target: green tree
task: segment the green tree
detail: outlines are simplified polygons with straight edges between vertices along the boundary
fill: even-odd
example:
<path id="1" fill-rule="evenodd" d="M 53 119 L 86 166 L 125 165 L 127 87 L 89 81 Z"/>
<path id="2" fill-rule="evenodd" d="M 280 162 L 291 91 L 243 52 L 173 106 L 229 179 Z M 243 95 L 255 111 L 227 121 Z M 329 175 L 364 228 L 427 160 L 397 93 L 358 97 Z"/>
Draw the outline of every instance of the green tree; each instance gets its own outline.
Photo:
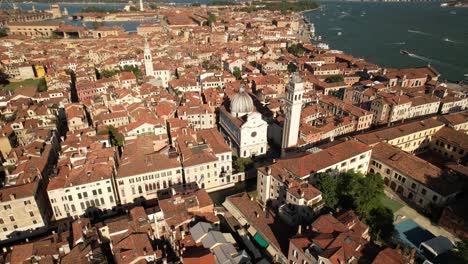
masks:
<path id="1" fill-rule="evenodd" d="M 240 158 L 240 157 L 235 160 L 233 165 L 235 170 L 239 172 L 244 172 L 248 169 L 250 169 L 253 164 L 252 160 L 249 158 Z"/>
<path id="2" fill-rule="evenodd" d="M 382 177 L 377 174 L 368 173 L 366 177 L 360 177 L 356 180 L 350 185 L 350 194 L 352 195 L 353 199 L 354 206 L 358 215 L 362 218 L 367 219 L 371 210 L 379 206 L 380 204 L 380 198 L 384 193 L 384 185 Z"/>
<path id="3" fill-rule="evenodd" d="M 341 173 L 338 177 L 338 192 L 341 204 L 346 198 L 346 196 L 352 196 L 351 187 L 355 185 L 357 181 L 360 177 L 365 177 L 360 173 L 358 173 L 354 171 L 346 171 L 348 172 Z"/>
<path id="4" fill-rule="evenodd" d="M 302 56 L 304 54 L 304 50 L 301 44 L 291 44 L 287 49 L 288 52 L 298 57 Z"/>
<path id="5" fill-rule="evenodd" d="M 8 79 L 8 75 L 5 73 L 3 69 L 0 69 L 0 85 L 5 85 L 9 83 Z"/>
<path id="6" fill-rule="evenodd" d="M 132 11 L 138 11 L 138 8 L 134 6 L 131 6 L 129 10 Z"/>
<path id="7" fill-rule="evenodd" d="M 331 175 L 328 173 L 320 173 L 315 175 L 315 177 L 317 180 L 315 184 L 314 184 L 316 188 L 317 188 L 322 192 L 322 196 L 327 206 L 332 209 L 335 209 L 339 201 L 338 199 L 338 195 L 337 191 L 338 187 L 338 183 L 336 179 Z"/>
<path id="8" fill-rule="evenodd" d="M 288 72 L 292 73 L 297 71 L 297 66 L 293 63 L 289 63 L 287 67 Z"/>
<path id="9" fill-rule="evenodd" d="M 103 69 L 105 70 L 100 71 L 100 74 L 101 78 L 109 78 L 114 76 L 119 72 L 115 70 L 107 70 Z"/>
<path id="10" fill-rule="evenodd" d="M 234 78 L 235 76 L 237 80 L 240 80 L 241 79 L 241 75 L 242 75 L 241 71 L 239 67 L 234 67 L 233 72 Z"/>
<path id="11" fill-rule="evenodd" d="M 392 210 L 386 207 L 382 206 L 378 206 L 370 211 L 369 218 L 365 221 L 368 223 L 371 237 L 375 240 L 382 240 L 387 241 L 391 237 L 394 230 L 393 219 L 393 214 Z"/>
<path id="12" fill-rule="evenodd" d="M 48 87 L 47 88 L 47 83 L 45 79 L 46 78 L 41 78 L 38 83 L 37 90 L 39 92 L 43 92 L 47 91 Z"/>
<path id="13" fill-rule="evenodd" d="M 115 146 L 122 147 L 124 143 L 124 139 L 123 135 L 113 126 L 111 125 L 109 126 L 108 127 L 108 131 L 111 142 L 112 145 Z"/>
<path id="14" fill-rule="evenodd" d="M 131 72 L 138 78 L 142 76 L 142 72 L 141 71 L 138 67 L 131 65 L 125 65 L 122 69 L 121 67 L 121 71 Z"/>
<path id="15" fill-rule="evenodd" d="M 326 79 L 325 81 L 330 83 L 343 82 L 344 80 L 344 76 L 340 75 L 333 75 L 335 76 L 331 76 L 327 78 Z"/>
<path id="16" fill-rule="evenodd" d="M 206 22 L 206 25 L 210 26 L 214 23 L 215 23 L 217 18 L 216 17 L 213 13 L 210 13 L 208 18 Z"/>
<path id="17" fill-rule="evenodd" d="M 7 36 L 7 32 L 6 28 L 0 28 L 0 37 L 4 37 Z"/>
<path id="18" fill-rule="evenodd" d="M 462 263 L 468 263 L 468 239 L 464 239 L 462 240 L 457 242 L 456 245 L 456 255 L 461 259 Z"/>

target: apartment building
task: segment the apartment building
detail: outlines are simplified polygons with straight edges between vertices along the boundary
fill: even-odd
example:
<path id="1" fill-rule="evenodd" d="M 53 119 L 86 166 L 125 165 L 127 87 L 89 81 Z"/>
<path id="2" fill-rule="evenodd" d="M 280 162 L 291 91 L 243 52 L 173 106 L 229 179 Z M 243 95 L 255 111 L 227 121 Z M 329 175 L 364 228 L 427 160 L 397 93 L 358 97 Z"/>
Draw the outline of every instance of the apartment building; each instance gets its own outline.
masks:
<path id="1" fill-rule="evenodd" d="M 69 131 L 72 131 L 84 129 L 89 127 L 87 115 L 83 105 L 76 103 L 71 103 L 65 106 L 65 108 L 66 118 Z"/>
<path id="2" fill-rule="evenodd" d="M 290 227 L 279 218 L 275 213 L 275 211 L 268 208 L 262 208 L 257 202 L 252 200 L 246 193 L 242 193 L 227 197 L 223 205 L 229 213 L 231 213 L 233 217 L 234 223 L 243 228 L 252 237 L 254 241 L 270 255 L 272 263 L 288 263 L 287 256 L 288 240 L 295 232 L 294 228 Z"/>
<path id="3" fill-rule="evenodd" d="M 461 112 L 463 113 L 458 113 L 447 115 L 439 116 L 438 119 L 446 124 L 446 126 L 452 128 L 456 130 L 459 130 L 467 134 L 468 130 L 468 112 Z"/>
<path id="4" fill-rule="evenodd" d="M 81 157 L 81 161 L 59 167 L 58 174 L 50 179 L 47 189 L 49 200 L 53 210 L 55 220 L 58 220 L 70 217 L 75 218 L 85 214 L 104 214 L 115 207 L 118 202 L 118 196 L 115 188 L 114 181 L 117 163 L 117 156 L 116 149 L 112 148 L 105 148 L 99 144 L 94 144 L 91 150 L 85 153 L 78 151 L 70 155 L 73 159 L 77 159 Z"/>
<path id="5" fill-rule="evenodd" d="M 159 208 L 161 209 L 162 215 L 161 219 L 156 221 L 157 228 L 156 233 L 158 238 L 165 237 L 171 244 L 175 251 L 184 247 L 180 242 L 188 234 L 191 224 L 196 219 L 204 218 L 207 221 L 214 223 L 220 222 L 215 214 L 213 202 L 205 189 L 198 189 L 195 184 L 173 185 L 166 193 L 162 193 L 159 197 Z"/>
<path id="6" fill-rule="evenodd" d="M 437 80 L 439 74 L 435 72 L 436 71 L 429 67 L 424 67 L 422 68 L 413 68 L 394 70 L 390 70 L 386 72 L 385 76 L 388 80 L 388 85 L 392 87 L 394 86 L 409 87 L 419 87 L 425 85 L 429 77 L 433 78 L 433 79 Z"/>
<path id="7" fill-rule="evenodd" d="M 364 144 L 355 140 L 348 140 L 323 149 L 317 149 L 316 152 L 303 155 L 305 156 L 282 159 L 271 165 L 272 168 L 276 167 L 280 170 L 286 171 L 293 176 L 304 180 L 314 176 L 314 174 L 331 170 L 341 172 L 345 172 L 351 170 L 365 174 L 368 172 L 368 167 L 370 160 L 371 152 L 371 148 Z"/>
<path id="8" fill-rule="evenodd" d="M 371 173 L 379 173 L 384 179 L 384 183 L 400 196 L 408 200 L 421 207 L 425 207 L 432 203 L 441 206 L 453 198 L 462 190 L 463 186 L 462 179 L 458 176 L 442 169 L 422 159 L 396 147 L 386 143 L 380 143 L 373 147 L 370 169 Z"/>
<path id="9" fill-rule="evenodd" d="M 185 180 L 186 183 L 195 182 L 201 188 L 211 191 L 232 186 L 242 178 L 237 175 L 232 175 L 232 152 L 229 146 L 225 143 L 223 138 L 219 132 L 215 129 L 199 130 L 194 136 L 183 135 L 177 138 L 177 145 L 181 158 Z"/>
<path id="10" fill-rule="evenodd" d="M 417 117 L 430 115 L 437 114 L 439 110 L 440 104 L 440 100 L 438 97 L 431 95 L 418 95 L 420 96 L 411 97 L 410 99 L 411 103 L 411 107 L 409 109 L 407 118 L 415 118 Z"/>
<path id="11" fill-rule="evenodd" d="M 258 169 L 257 183 L 258 201 L 265 207 L 267 206 L 279 209 L 279 215 L 287 224 L 294 226 L 311 221 L 314 216 L 318 213 L 323 206 L 323 202 L 321 192 L 305 180 L 301 180 L 289 174 L 287 170 L 275 165 L 264 167 Z"/>
<path id="12" fill-rule="evenodd" d="M 420 121 L 416 121 L 392 127 L 379 130 L 361 135 L 355 137 L 357 140 L 370 146 L 373 146 L 381 142 L 385 142 L 395 146 L 407 152 L 414 153 L 420 153 L 426 151 L 433 135 L 443 127 L 444 127 L 444 123 L 436 119 L 429 118 Z"/>
<path id="13" fill-rule="evenodd" d="M 301 230 L 293 237 L 289 240 L 288 263 L 300 264 L 333 263 L 354 263 L 358 262 L 362 255 L 362 250 L 370 239 L 368 232 L 370 228 L 360 220 L 353 211 L 347 211 L 340 214 L 335 217 L 330 214 L 323 215 L 316 219 L 311 225 L 306 227 L 305 230 Z"/>
<path id="14" fill-rule="evenodd" d="M 48 37 L 52 36 L 55 31 L 57 31 L 60 26 L 60 23 L 53 21 L 52 22 L 46 21 L 37 21 L 35 22 L 17 22 L 9 23 L 8 26 L 9 33 L 12 35 L 28 36 L 37 37 Z"/>
<path id="15" fill-rule="evenodd" d="M 373 113 L 361 108 L 345 102 L 337 98 L 329 96 L 320 98 L 320 103 L 324 108 L 332 113 L 332 114 L 340 116 L 349 116 L 353 121 L 354 127 L 354 131 L 361 131 L 370 128 L 373 118 Z"/>
<path id="16" fill-rule="evenodd" d="M 439 112 L 440 114 L 444 114 L 457 112 L 466 110 L 468 107 L 468 97 L 462 93 L 458 92 L 447 92 L 447 89 L 445 89 L 444 92 L 439 93 L 439 95 L 441 98 L 441 102 Z M 437 90 L 436 93 L 438 93 L 439 92 Z"/>
<path id="17" fill-rule="evenodd" d="M 216 126 L 215 114 L 213 110 L 209 106 L 205 104 L 199 104 L 197 105 L 188 105 L 180 106 L 177 110 L 177 115 L 179 119 L 188 121 L 190 126 L 196 131 L 202 129 L 206 129 L 215 128 Z"/>
<path id="18" fill-rule="evenodd" d="M 113 256 L 114 262 L 119 264 L 128 263 L 152 263 L 157 262 L 158 258 L 162 257 L 161 251 L 156 248 L 153 248 L 154 234 L 149 218 L 143 207 L 136 207 L 129 210 L 129 214 L 116 218 L 112 218 L 105 221 L 99 226 L 99 239 L 109 243 L 111 251 L 110 252 Z"/>
<path id="19" fill-rule="evenodd" d="M 116 178 L 116 186 L 122 204 L 133 203 L 136 198 L 143 198 L 148 200 L 157 198 L 157 191 L 168 188 L 174 184 L 183 182 L 183 178 L 182 167 L 177 154 L 163 150 L 159 152 L 153 136 L 146 136 L 126 141 L 125 147 L 122 154 Z"/>
<path id="20" fill-rule="evenodd" d="M 108 126 L 112 126 L 117 128 L 119 127 L 128 125 L 130 120 L 129 119 L 128 113 L 125 111 L 118 111 L 114 112 L 102 113 L 92 119 L 96 126 L 97 125 L 102 124 L 100 125 Z"/>
<path id="21" fill-rule="evenodd" d="M 404 95 L 393 96 L 375 99 L 371 103 L 370 112 L 374 113 L 373 114 L 373 124 L 392 123 L 398 121 L 403 120 L 408 118 L 409 110 L 411 106 L 411 101 L 408 96 Z"/>
<path id="22" fill-rule="evenodd" d="M 35 177 L 25 182 L 18 182 L 17 184 L 6 187 L 0 189 L 0 240 L 3 242 L 21 239 L 39 233 L 44 230 L 50 220 L 51 212 L 43 181 L 39 177 Z"/>
<path id="23" fill-rule="evenodd" d="M 468 148 L 468 134 L 461 131 L 458 131 L 452 128 L 447 127 L 443 127 L 433 135 L 430 145 L 431 150 L 437 152 L 443 156 L 457 162 L 465 163 L 467 158 Z"/>

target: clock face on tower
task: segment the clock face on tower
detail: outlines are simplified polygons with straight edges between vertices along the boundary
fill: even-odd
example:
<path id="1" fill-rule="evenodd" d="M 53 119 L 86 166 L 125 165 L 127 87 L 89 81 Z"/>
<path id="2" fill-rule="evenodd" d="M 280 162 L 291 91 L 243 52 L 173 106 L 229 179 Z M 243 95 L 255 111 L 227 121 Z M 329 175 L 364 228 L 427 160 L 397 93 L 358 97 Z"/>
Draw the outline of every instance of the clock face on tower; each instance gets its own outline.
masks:
<path id="1" fill-rule="evenodd" d="M 255 137 L 257 135 L 257 131 L 256 133 L 255 131 L 251 133 L 251 137 Z"/>

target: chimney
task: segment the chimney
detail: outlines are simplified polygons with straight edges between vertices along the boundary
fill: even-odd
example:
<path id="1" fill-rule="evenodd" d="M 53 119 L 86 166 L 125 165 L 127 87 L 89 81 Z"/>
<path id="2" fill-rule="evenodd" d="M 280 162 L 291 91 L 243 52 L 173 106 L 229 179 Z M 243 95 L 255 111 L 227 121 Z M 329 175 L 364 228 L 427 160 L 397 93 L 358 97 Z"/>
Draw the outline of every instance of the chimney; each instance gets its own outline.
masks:
<path id="1" fill-rule="evenodd" d="M 266 167 L 267 176 L 270 176 L 271 174 L 271 167 L 269 166 Z"/>
<path id="2" fill-rule="evenodd" d="M 297 233 L 299 236 L 302 232 L 302 225 L 299 225 Z"/>

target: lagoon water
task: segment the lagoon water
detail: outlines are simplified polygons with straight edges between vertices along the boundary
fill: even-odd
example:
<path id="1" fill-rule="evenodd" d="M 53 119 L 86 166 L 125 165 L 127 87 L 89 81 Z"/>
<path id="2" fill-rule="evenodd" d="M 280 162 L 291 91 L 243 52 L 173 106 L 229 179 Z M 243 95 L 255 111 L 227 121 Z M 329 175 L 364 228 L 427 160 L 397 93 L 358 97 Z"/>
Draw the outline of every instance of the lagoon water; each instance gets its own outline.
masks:
<path id="1" fill-rule="evenodd" d="M 315 26 L 317 35 L 321 36 L 323 41 L 328 43 L 330 47 L 383 66 L 397 68 L 417 66 L 432 65 L 442 74 L 442 79 L 453 80 L 461 80 L 464 74 L 468 74 L 468 8 L 440 7 L 440 3 L 388 3 L 350 2 L 337 2 L 321 1 L 322 10 L 317 10 L 304 14 Z M 401 54 L 399 50 L 406 50 L 410 52 L 410 56 Z"/>
<path id="2" fill-rule="evenodd" d="M 315 24 L 316 34 L 321 36 L 323 41 L 329 44 L 331 48 L 340 50 L 352 55 L 386 67 L 393 67 L 397 68 L 419 66 L 430 64 L 436 68 L 442 75 L 442 79 L 459 80 L 468 72 L 468 8 L 440 7 L 440 3 L 398 3 L 342 2 L 320 1 L 322 8 L 305 14 L 310 21 Z M 70 15 L 78 12 L 83 8 L 94 4 L 60 4 L 61 8 L 67 8 Z M 142 22 L 108 22 L 104 25 L 119 25 L 130 31 L 135 31 L 137 26 Z M 103 4 L 97 6 L 107 8 L 122 9 L 125 4 Z M 49 9 L 51 5 L 44 3 L 35 3 L 35 8 L 40 10 Z M 19 3 L 19 7 L 26 10 L 31 10 L 32 4 Z M 411 56 L 400 54 L 400 50 L 406 50 L 411 53 Z M 72 21 L 66 19 L 67 23 L 83 25 L 82 22 Z M 179 3 L 196 2 L 188 0 L 178 0 Z M 199 2 L 208 2 L 209 0 L 196 1 Z M 90 27 L 92 23 L 83 24 Z"/>

